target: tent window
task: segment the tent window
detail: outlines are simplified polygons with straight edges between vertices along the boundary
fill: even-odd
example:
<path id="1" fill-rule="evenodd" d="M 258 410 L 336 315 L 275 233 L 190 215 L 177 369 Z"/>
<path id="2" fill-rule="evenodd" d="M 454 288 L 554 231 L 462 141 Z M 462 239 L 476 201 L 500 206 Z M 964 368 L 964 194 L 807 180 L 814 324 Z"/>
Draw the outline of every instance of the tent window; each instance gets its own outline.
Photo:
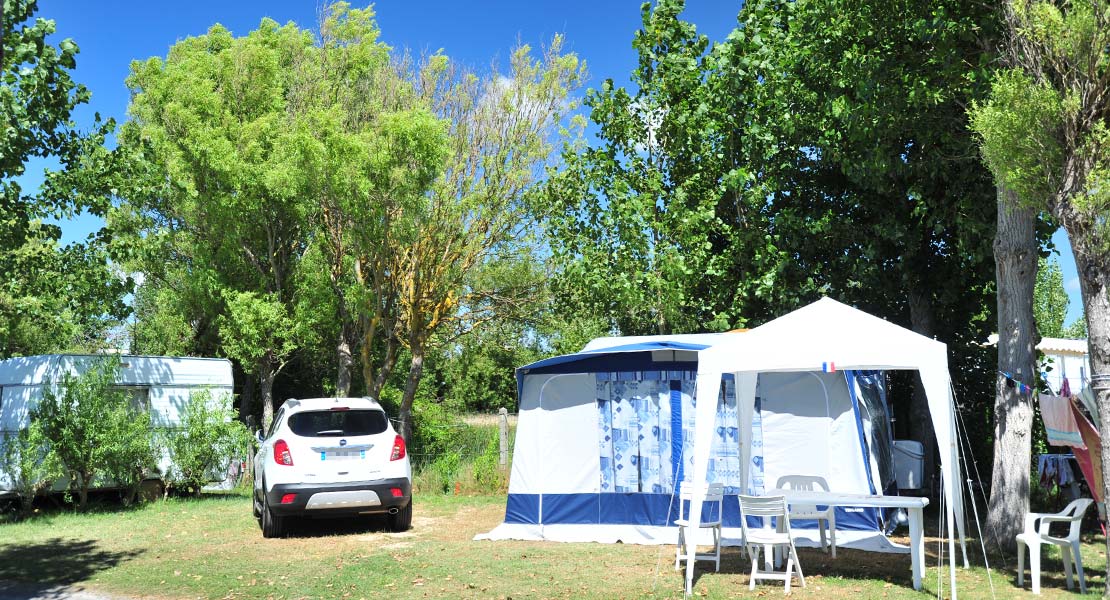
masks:
<path id="1" fill-rule="evenodd" d="M 693 469 L 696 373 L 681 371 L 645 371 L 641 372 L 599 373 L 597 377 L 597 401 L 599 420 L 600 489 L 604 493 L 673 493 L 675 478 Z M 724 482 L 727 493 L 739 493 L 740 469 L 738 416 L 734 382 L 725 380 L 719 399 L 708 477 L 709 482 Z M 681 416 L 681 440 L 682 456 L 673 456 L 674 432 L 671 425 L 676 414 Z"/>
<path id="2" fill-rule="evenodd" d="M 622 380 L 618 376 L 610 380 L 597 382 L 597 398 L 599 413 L 599 442 L 602 492 L 643 492 L 666 493 L 671 487 L 670 390 L 669 381 L 660 379 Z"/>

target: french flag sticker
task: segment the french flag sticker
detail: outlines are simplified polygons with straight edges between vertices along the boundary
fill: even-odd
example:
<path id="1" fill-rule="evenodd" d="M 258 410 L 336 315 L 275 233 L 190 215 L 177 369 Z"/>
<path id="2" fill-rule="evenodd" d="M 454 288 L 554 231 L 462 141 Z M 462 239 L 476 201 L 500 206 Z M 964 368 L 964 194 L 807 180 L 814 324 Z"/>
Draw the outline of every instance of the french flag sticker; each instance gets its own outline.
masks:
<path id="1" fill-rule="evenodd" d="M 836 371 L 835 362 L 822 362 L 822 368 L 823 372 L 832 373 Z"/>

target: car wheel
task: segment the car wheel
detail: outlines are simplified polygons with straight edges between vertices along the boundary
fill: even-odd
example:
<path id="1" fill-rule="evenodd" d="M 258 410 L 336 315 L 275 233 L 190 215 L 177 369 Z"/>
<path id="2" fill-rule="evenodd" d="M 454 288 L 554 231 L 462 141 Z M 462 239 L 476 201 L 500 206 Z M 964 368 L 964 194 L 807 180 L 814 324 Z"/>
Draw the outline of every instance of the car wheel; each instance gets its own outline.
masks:
<path id="1" fill-rule="evenodd" d="M 406 506 L 400 509 L 397 513 L 388 515 L 388 527 L 391 532 L 401 532 L 406 531 L 411 527 L 412 515 L 412 503 L 411 500 Z"/>
<path id="2" fill-rule="evenodd" d="M 264 492 L 263 497 L 263 505 L 261 511 L 261 525 L 262 533 L 264 538 L 279 538 L 285 536 L 286 522 L 285 517 L 274 515 L 268 504 L 268 499 Z"/>
<path id="3" fill-rule="evenodd" d="M 258 494 L 252 490 L 252 513 L 255 519 L 257 520 L 261 519 L 262 513 L 261 508 L 261 504 L 258 499 Z"/>

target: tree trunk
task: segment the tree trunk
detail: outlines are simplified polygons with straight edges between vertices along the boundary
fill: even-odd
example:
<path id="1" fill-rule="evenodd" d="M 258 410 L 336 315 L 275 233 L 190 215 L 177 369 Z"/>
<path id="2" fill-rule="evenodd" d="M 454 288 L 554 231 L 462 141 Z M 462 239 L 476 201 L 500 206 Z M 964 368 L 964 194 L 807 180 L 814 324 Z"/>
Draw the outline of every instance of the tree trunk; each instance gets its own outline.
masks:
<path id="1" fill-rule="evenodd" d="M 240 405 L 239 407 L 240 417 L 247 426 L 253 431 L 256 427 L 257 422 L 252 413 L 254 401 L 254 379 L 248 375 L 243 379 L 245 379 L 242 393 L 240 397 Z"/>
<path id="2" fill-rule="evenodd" d="M 1110 420 L 1110 256 L 1100 250 L 1101 245 L 1097 235 L 1091 233 L 1090 225 L 1084 226 L 1075 215 L 1063 215 L 1058 213 L 1057 217 L 1064 225 L 1069 234 L 1078 273 L 1088 328 L 1088 352 L 1091 370 L 1090 378 L 1092 391 L 1095 395 L 1100 420 L 1103 425 L 1101 442 L 1103 486 L 1102 499 L 1110 498 L 1110 440 L 1106 425 Z M 1107 562 L 1105 571 L 1110 578 L 1110 535 L 1106 539 Z"/>
<path id="3" fill-rule="evenodd" d="M 910 418 L 913 428 L 911 438 L 922 443 L 924 452 L 924 479 L 921 483 L 931 494 L 937 471 L 937 443 L 930 410 L 920 374 L 914 376 L 914 383 L 910 406 Z M 911 287 L 908 291 L 908 297 L 912 330 L 931 339 L 935 331 L 932 305 L 928 294 L 918 287 Z"/>
<path id="4" fill-rule="evenodd" d="M 423 347 L 417 344 L 413 344 L 411 349 L 412 357 L 403 397 L 399 411 L 399 417 L 402 435 L 407 442 L 411 439 L 412 427 L 411 412 L 420 379 L 422 375 L 424 352 Z"/>
<path id="5" fill-rule="evenodd" d="M 273 397 L 273 385 L 276 374 L 269 360 L 263 359 L 260 366 L 260 376 L 259 376 L 263 409 L 263 431 L 268 431 L 272 422 L 274 414 Z"/>
<path id="6" fill-rule="evenodd" d="M 1037 245 L 1035 235 L 1036 212 L 1020 205 L 1014 192 L 999 186 L 997 228 L 994 244 L 997 289 L 998 343 L 998 372 L 996 379 L 994 454 L 991 493 L 988 505 L 987 533 L 1003 548 L 1011 549 L 1016 546 L 1015 536 L 1022 530 L 1024 517 L 1029 507 L 1030 479 L 1031 430 L 1033 414 L 1032 391 L 1023 392 L 1017 382 L 1032 386 L 1035 382 L 1034 359 L 1035 327 L 1033 309 L 1033 294 L 1037 262 Z M 1012 379 L 1007 378 L 1002 372 L 1011 374 Z"/>
<path id="7" fill-rule="evenodd" d="M 381 367 L 373 380 L 371 390 L 371 397 L 379 399 L 381 391 L 384 387 L 388 378 L 391 374 L 395 367 L 398 359 L 397 348 L 397 342 L 395 337 L 389 336 L 386 341 L 385 355 L 383 359 Z"/>
<path id="8" fill-rule="evenodd" d="M 80 511 L 84 511 L 87 507 L 88 495 L 92 473 L 83 471 L 78 474 L 79 481 L 78 498 L 78 507 Z"/>
<path id="9" fill-rule="evenodd" d="M 351 370 L 353 361 L 349 339 L 348 325 L 344 323 L 341 328 L 339 339 L 337 346 L 337 357 L 338 361 L 336 385 L 336 393 L 337 397 L 348 397 L 350 393 L 351 383 Z"/>

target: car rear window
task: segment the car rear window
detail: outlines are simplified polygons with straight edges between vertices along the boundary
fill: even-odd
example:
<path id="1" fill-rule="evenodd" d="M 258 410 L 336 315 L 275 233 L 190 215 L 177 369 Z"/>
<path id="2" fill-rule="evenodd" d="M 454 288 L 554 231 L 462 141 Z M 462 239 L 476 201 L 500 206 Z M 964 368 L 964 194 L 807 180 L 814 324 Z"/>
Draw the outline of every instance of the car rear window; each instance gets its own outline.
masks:
<path id="1" fill-rule="evenodd" d="M 326 437 L 374 435 L 386 431 L 388 422 L 385 413 L 380 410 L 372 410 L 316 411 L 307 411 L 294 414 L 289 417 L 289 427 L 296 435 L 304 437 Z"/>

